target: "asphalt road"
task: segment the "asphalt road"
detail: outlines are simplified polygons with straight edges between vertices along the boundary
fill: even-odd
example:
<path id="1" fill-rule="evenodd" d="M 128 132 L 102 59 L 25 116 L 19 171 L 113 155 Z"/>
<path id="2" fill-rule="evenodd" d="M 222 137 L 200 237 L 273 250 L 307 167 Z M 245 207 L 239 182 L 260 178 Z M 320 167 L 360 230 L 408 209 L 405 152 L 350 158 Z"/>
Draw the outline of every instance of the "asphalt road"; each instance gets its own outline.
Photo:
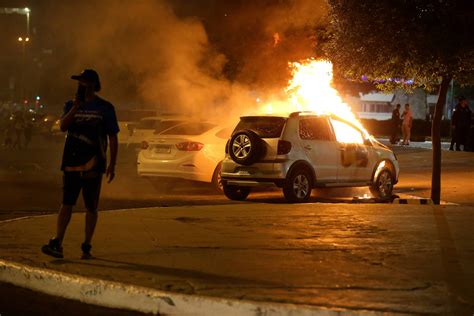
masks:
<path id="1" fill-rule="evenodd" d="M 0 220 L 55 213 L 61 202 L 61 173 L 59 169 L 63 145 L 61 141 L 54 141 L 35 138 L 30 148 L 19 150 L 12 150 L 0 147 Z M 118 209 L 158 206 L 202 205 L 228 204 L 235 203 L 228 200 L 221 194 L 214 191 L 210 185 L 186 181 L 155 181 L 138 177 L 136 173 L 136 151 L 132 148 L 120 147 L 116 179 L 110 184 L 104 183 L 100 207 L 102 211 Z M 43 315 L 55 314 L 56 306 L 61 306 L 61 310 L 72 315 L 86 314 L 97 315 L 118 314 L 118 311 L 102 309 L 70 301 L 51 297 L 4 284 L 0 284 L 0 315 L 38 314 Z M 472 153 L 443 152 L 443 190 L 442 199 L 448 202 L 470 205 L 474 205 L 474 200 L 471 195 L 474 190 L 472 180 L 474 176 L 474 161 Z M 431 151 L 426 149 L 395 147 L 401 167 L 400 183 L 396 187 L 395 193 L 400 193 L 429 198 L 429 188 L 431 176 Z M 356 189 L 320 190 L 313 195 L 312 202 L 328 202 L 332 203 L 349 202 L 353 196 L 369 193 L 365 187 Z M 268 202 L 280 204 L 285 202 L 279 190 L 254 192 L 249 198 L 250 203 Z M 85 210 L 81 200 L 74 211 L 81 212 Z"/>
<path id="2" fill-rule="evenodd" d="M 0 220 L 24 216 L 46 214 L 56 212 L 61 202 L 62 175 L 59 169 L 63 145 L 62 141 L 47 141 L 37 136 L 29 149 L 13 150 L 0 147 Z M 144 179 L 136 175 L 136 150 L 120 146 L 116 179 L 110 184 L 104 183 L 101 196 L 100 209 L 107 210 L 156 206 L 202 205 L 234 203 L 205 183 L 177 180 L 168 181 Z M 395 188 L 395 193 L 401 193 L 424 197 L 428 197 L 431 178 L 431 150 L 396 146 L 394 150 L 398 156 L 401 169 L 400 182 Z M 443 151 L 443 200 L 454 203 L 474 205 L 470 195 L 463 190 L 463 181 L 474 178 L 474 164 L 473 153 Z M 367 188 L 315 190 L 313 202 L 341 202 L 350 201 L 353 196 L 369 193 Z M 285 203 L 279 190 L 254 192 L 249 197 L 249 201 L 272 201 L 278 203 Z M 85 211 L 80 198 L 75 211 Z M 474 189 L 473 183 L 466 182 L 467 188 Z"/>

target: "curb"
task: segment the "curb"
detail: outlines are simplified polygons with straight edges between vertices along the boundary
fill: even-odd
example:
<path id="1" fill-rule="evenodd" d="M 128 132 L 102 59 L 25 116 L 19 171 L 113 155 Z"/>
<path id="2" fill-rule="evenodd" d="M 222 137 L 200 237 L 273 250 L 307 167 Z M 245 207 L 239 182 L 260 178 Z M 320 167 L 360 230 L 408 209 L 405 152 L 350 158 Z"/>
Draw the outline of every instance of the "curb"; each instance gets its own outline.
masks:
<path id="1" fill-rule="evenodd" d="M 157 315 L 226 315 L 230 316 L 245 315 L 296 315 L 300 316 L 313 315 L 338 315 L 383 314 L 378 312 L 359 310 L 355 311 L 339 309 L 331 309 L 302 305 L 250 301 L 174 293 L 121 283 L 79 276 L 45 269 L 37 268 L 0 259 L 0 281 L 63 298 L 77 300 L 81 302 L 105 307 L 130 310 Z"/>
<path id="2" fill-rule="evenodd" d="M 432 200 L 430 199 L 403 199 L 397 198 L 393 200 L 392 204 L 401 204 L 420 205 L 432 205 L 434 204 Z"/>

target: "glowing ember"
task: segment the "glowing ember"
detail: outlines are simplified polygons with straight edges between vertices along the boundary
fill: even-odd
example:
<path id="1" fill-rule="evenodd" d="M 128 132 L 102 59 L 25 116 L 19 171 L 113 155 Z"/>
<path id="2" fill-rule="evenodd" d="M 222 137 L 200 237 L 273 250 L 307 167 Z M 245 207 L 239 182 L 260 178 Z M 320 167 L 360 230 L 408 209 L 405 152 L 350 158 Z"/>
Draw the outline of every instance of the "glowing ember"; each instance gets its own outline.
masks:
<path id="1" fill-rule="evenodd" d="M 356 117 L 349 106 L 343 102 L 337 91 L 332 87 L 333 71 L 332 63 L 328 61 L 322 60 L 309 59 L 301 63 L 297 62 L 289 64 L 292 71 L 292 77 L 286 90 L 287 100 L 281 101 L 273 101 L 264 105 L 262 111 L 269 113 L 286 113 L 298 111 L 311 111 L 321 115 L 327 114 L 334 115 L 356 126 L 362 130 L 367 138 L 369 134 Z M 334 127 L 338 141 L 346 143 L 362 143 L 363 139 L 357 130 L 345 124 L 339 124 L 335 121 Z"/>

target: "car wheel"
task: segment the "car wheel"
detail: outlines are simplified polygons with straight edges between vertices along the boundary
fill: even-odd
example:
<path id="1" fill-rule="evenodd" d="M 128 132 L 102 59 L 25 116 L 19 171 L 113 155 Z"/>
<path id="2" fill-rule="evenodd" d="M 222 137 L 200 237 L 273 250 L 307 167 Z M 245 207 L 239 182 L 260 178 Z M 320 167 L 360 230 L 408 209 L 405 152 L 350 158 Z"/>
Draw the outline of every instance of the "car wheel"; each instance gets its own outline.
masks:
<path id="1" fill-rule="evenodd" d="M 312 177 L 310 172 L 305 168 L 298 168 L 290 173 L 287 179 L 283 188 L 283 192 L 285 197 L 288 201 L 296 203 L 300 203 L 307 202 L 311 196 L 312 184 Z"/>
<path id="2" fill-rule="evenodd" d="M 265 146 L 261 138 L 257 134 L 252 131 L 248 130 L 243 130 L 237 132 L 231 137 L 228 150 L 229 154 L 233 161 L 239 164 L 245 165 L 249 165 L 253 163 L 259 159 L 264 154 Z"/>
<path id="3" fill-rule="evenodd" d="M 221 174 L 222 168 L 222 166 L 220 162 L 216 167 L 216 168 L 213 174 L 212 180 L 212 184 L 215 190 L 219 192 L 223 192 L 223 186 Z"/>
<path id="4" fill-rule="evenodd" d="M 223 185 L 223 191 L 227 198 L 231 200 L 243 201 L 247 198 L 250 192 L 250 188 L 248 187 L 244 187 L 228 185 Z"/>
<path id="5" fill-rule="evenodd" d="M 388 169 L 384 167 L 378 174 L 374 182 L 370 187 L 370 191 L 375 198 L 385 199 L 389 199 L 392 195 L 393 189 L 393 177 L 392 172 Z"/>

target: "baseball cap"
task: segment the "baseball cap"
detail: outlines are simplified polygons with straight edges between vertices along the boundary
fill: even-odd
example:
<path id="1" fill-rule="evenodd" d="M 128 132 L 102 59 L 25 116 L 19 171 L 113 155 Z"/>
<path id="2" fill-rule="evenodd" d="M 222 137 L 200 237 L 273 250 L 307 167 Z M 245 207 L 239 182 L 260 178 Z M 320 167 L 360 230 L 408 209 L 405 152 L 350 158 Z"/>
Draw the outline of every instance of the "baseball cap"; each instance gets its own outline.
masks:
<path id="1" fill-rule="evenodd" d="M 72 74 L 71 79 L 76 80 L 81 80 L 89 82 L 95 82 L 96 84 L 96 91 L 100 91 L 101 86 L 99 76 L 97 72 L 95 70 L 91 69 L 85 69 L 78 75 L 73 75 Z"/>

